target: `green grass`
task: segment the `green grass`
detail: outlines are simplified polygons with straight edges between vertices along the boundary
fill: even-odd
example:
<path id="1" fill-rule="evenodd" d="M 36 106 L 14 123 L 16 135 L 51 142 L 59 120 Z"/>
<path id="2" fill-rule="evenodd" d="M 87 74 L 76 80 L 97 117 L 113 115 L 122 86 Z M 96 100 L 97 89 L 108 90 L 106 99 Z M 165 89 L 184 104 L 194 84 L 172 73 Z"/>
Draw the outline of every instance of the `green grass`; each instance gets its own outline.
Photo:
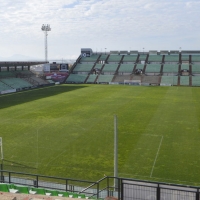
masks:
<path id="1" fill-rule="evenodd" d="M 119 176 L 124 177 L 157 181 L 195 185 L 200 185 L 200 153 L 199 149 L 200 139 L 200 106 L 199 102 L 200 96 L 200 88 L 195 87 L 144 87 L 101 85 L 62 85 L 58 86 L 19 93 L 0 96 L 0 122 L 1 132 L 0 137 L 3 137 L 4 163 L 4 168 L 12 170 L 35 173 L 45 175 L 92 180 L 96 181 L 105 175 L 109 176 L 113 176 L 113 166 L 114 130 L 113 123 L 115 113 L 118 117 L 119 149 Z"/>

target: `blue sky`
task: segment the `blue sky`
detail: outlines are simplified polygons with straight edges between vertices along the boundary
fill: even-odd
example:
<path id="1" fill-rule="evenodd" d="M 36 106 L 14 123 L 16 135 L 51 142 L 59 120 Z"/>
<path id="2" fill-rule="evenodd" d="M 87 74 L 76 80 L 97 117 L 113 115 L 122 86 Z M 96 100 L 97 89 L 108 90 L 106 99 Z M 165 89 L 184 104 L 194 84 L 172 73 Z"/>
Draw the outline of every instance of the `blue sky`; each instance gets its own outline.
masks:
<path id="1" fill-rule="evenodd" d="M 200 0 L 180 0 L 176 1 L 172 0 L 80 0 L 58 0 L 54 1 L 42 0 L 0 0 L 1 9 L 0 10 L 0 22 L 1 26 L 0 37 L 0 57 L 7 58 L 15 54 L 19 54 L 40 59 L 44 59 L 44 35 L 41 30 L 42 24 L 50 24 L 52 29 L 48 36 L 48 55 L 49 59 L 69 59 L 76 58 L 80 53 L 80 49 L 89 47 L 95 51 L 116 50 L 140 50 L 145 49 L 145 51 L 152 50 L 177 50 L 181 47 L 182 50 L 200 50 L 200 25 L 199 21 L 200 15 Z"/>

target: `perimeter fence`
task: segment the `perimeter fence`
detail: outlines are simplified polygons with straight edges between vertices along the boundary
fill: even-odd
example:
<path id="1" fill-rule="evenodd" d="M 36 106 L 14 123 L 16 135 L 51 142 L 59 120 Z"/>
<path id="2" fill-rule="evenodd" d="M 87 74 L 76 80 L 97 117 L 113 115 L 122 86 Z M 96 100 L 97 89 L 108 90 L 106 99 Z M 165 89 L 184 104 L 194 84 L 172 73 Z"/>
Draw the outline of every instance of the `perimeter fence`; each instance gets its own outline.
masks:
<path id="1" fill-rule="evenodd" d="M 74 192 L 80 194 L 84 194 L 91 198 L 103 199 L 107 197 L 114 197 L 120 200 L 200 200 L 200 187 L 196 187 L 181 185 L 163 183 L 146 181 L 132 179 L 111 177 L 104 177 L 97 181 L 92 181 L 80 180 L 47 176 L 17 172 L 2 170 L 0 170 L 0 182 L 3 183 L 22 185 L 30 187 L 42 188 L 61 191 L 65 191 Z"/>

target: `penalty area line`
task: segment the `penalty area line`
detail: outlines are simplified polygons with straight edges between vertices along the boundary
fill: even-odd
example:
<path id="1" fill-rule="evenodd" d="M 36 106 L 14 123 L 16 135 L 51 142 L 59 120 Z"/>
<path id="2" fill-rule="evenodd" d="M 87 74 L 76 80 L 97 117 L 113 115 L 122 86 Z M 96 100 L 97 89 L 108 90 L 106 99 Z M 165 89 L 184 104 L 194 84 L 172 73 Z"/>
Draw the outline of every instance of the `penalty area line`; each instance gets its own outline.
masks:
<path id="1" fill-rule="evenodd" d="M 150 177 L 151 179 L 153 172 L 157 158 L 160 150 L 161 144 L 162 146 L 163 137 L 164 136 L 162 136 L 159 146 L 157 152 L 154 162 L 151 172 Z"/>

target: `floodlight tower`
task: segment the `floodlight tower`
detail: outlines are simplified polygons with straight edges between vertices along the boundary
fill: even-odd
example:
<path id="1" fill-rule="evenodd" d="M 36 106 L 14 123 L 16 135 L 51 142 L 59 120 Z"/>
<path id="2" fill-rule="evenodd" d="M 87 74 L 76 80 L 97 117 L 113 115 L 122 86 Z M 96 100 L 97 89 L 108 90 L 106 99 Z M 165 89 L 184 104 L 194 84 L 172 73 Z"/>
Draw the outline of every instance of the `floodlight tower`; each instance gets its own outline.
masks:
<path id="1" fill-rule="evenodd" d="M 48 54 L 47 41 L 48 31 L 51 31 L 50 24 L 43 24 L 41 29 L 44 33 L 45 37 L 45 59 L 46 63 L 48 59 Z"/>

